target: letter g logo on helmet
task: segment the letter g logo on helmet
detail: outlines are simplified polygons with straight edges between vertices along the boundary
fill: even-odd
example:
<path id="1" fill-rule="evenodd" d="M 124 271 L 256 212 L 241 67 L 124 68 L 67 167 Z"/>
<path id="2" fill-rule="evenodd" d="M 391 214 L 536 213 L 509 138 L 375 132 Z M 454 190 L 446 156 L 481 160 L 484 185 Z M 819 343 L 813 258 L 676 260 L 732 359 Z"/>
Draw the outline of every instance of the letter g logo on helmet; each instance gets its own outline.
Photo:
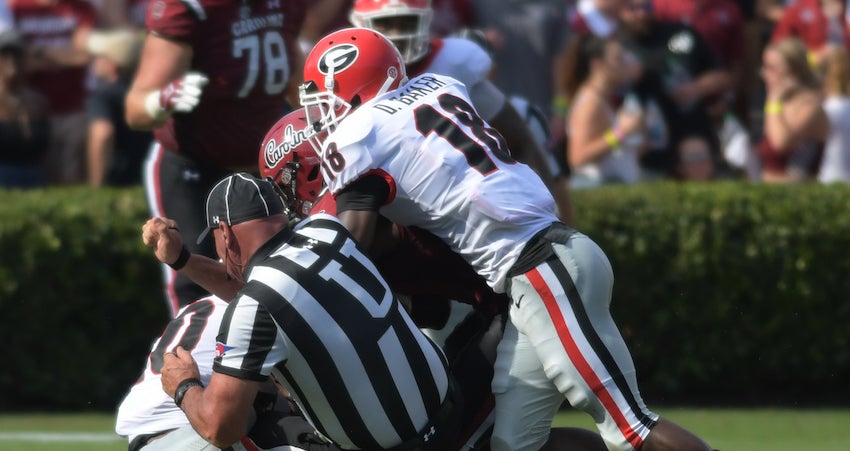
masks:
<path id="1" fill-rule="evenodd" d="M 359 55 L 359 50 L 354 44 L 342 44 L 329 48 L 319 59 L 318 66 L 319 72 L 325 75 L 339 73 L 350 67 L 355 62 Z"/>

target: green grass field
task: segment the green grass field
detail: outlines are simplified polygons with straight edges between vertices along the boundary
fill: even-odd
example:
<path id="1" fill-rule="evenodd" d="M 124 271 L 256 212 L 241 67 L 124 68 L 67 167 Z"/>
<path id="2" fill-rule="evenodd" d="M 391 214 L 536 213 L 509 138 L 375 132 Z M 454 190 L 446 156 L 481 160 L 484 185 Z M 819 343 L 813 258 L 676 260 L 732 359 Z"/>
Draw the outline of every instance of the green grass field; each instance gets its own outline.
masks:
<path id="1" fill-rule="evenodd" d="M 838 410 L 736 409 L 658 409 L 658 413 L 694 431 L 720 451 L 850 451 L 850 409 Z M 0 414 L 0 451 L 126 451 L 126 442 L 113 434 L 113 417 L 105 414 Z M 583 414 L 572 412 L 562 412 L 555 420 L 555 426 L 575 426 L 593 428 L 592 422 Z"/>

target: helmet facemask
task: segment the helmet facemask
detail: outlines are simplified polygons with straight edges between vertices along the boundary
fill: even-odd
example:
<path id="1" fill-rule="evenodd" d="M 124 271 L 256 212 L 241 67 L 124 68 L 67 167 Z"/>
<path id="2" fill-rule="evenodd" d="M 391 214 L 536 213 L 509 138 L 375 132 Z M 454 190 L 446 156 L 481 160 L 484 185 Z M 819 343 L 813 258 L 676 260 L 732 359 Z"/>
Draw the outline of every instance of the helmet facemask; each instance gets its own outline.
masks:
<path id="1" fill-rule="evenodd" d="M 359 26 L 376 30 L 388 37 L 398 49 L 407 65 L 415 63 L 422 59 L 429 52 L 430 30 L 432 15 L 432 10 L 407 9 L 400 11 L 388 10 L 369 13 L 361 13 L 353 12 L 351 16 L 352 23 Z"/>
<path id="2" fill-rule="evenodd" d="M 350 103 L 333 93 L 334 85 L 332 74 L 325 76 L 325 83 L 326 91 L 320 91 L 313 81 L 309 81 L 299 86 L 299 100 L 305 111 L 305 116 L 309 127 L 313 128 L 313 133 L 308 138 L 316 153 L 324 160 L 324 153 L 322 149 L 325 138 L 336 129 L 339 123 L 352 111 L 362 104 L 360 94 L 355 94 Z M 386 78 L 382 86 L 380 86 L 374 97 L 382 95 L 389 91 L 395 86 L 405 83 L 408 78 L 392 66 L 387 68 Z"/>
<path id="3" fill-rule="evenodd" d="M 312 127 L 316 135 L 323 131 L 333 132 L 336 128 L 339 122 L 353 109 L 352 105 L 333 93 L 333 88 L 332 86 L 325 91 L 320 91 L 313 81 L 302 84 L 299 88 L 299 97 L 301 105 L 305 108 L 305 112 L 308 125 Z"/>
<path id="4" fill-rule="evenodd" d="M 359 107 L 403 85 L 407 79 L 402 56 L 392 42 L 378 31 L 365 28 L 350 28 L 336 31 L 322 38 L 312 49 L 305 62 L 304 77 L 305 82 L 299 87 L 299 98 L 308 125 L 315 133 L 309 141 L 323 163 L 327 159 L 325 142 L 328 135 L 335 132 L 343 120 Z"/>
<path id="5" fill-rule="evenodd" d="M 313 207 L 314 201 L 306 199 L 307 195 L 298 191 L 304 189 L 299 184 L 299 172 L 302 171 L 302 164 L 297 153 L 293 153 L 291 161 L 286 162 L 275 177 L 266 177 L 266 180 L 270 181 L 276 189 L 277 193 L 283 200 L 286 210 L 287 215 L 291 221 L 296 221 L 308 216 Z M 307 182 L 321 176 L 318 172 L 318 165 L 310 169 L 311 173 L 306 176 Z M 315 192 L 316 196 L 312 196 L 313 200 L 319 194 Z"/>

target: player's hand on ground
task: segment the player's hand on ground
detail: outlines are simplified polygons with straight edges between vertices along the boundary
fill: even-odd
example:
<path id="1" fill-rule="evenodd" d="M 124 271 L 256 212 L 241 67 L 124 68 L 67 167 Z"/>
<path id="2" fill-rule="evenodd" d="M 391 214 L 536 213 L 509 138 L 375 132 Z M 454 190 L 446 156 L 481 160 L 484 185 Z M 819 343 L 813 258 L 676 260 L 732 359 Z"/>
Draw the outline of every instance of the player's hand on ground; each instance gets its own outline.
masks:
<path id="1" fill-rule="evenodd" d="M 142 232 L 142 238 L 145 245 L 153 250 L 156 257 L 159 261 L 166 264 L 175 262 L 179 258 L 183 245 L 183 241 L 178 227 L 176 221 L 163 217 L 152 217 L 143 225 Z"/>
<path id="2" fill-rule="evenodd" d="M 161 371 L 161 379 L 163 390 L 172 398 L 179 383 L 190 378 L 196 378 L 200 379 L 200 374 L 197 365 L 190 352 L 178 345 L 172 352 L 167 352 L 163 354 L 163 365 Z"/>

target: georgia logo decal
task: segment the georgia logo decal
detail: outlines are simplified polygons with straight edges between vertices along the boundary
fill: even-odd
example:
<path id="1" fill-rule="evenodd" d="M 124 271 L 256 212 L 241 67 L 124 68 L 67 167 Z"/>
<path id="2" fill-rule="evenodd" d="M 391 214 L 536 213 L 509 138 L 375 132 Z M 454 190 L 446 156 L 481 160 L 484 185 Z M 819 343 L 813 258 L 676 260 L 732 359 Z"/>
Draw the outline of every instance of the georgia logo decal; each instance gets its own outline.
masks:
<path id="1" fill-rule="evenodd" d="M 355 45 L 346 43 L 334 46 L 323 53 L 319 59 L 318 66 L 320 73 L 327 75 L 331 73 L 339 73 L 350 67 L 356 60 L 359 55 L 359 50 Z"/>

